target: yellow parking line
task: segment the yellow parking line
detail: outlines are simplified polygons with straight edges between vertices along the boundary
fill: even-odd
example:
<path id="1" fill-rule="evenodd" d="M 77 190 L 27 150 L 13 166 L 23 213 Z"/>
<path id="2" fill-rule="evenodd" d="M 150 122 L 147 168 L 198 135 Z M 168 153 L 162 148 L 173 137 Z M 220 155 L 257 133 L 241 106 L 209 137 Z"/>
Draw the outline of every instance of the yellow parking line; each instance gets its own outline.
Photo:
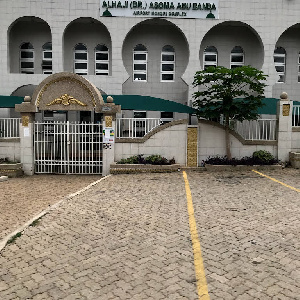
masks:
<path id="1" fill-rule="evenodd" d="M 269 179 L 282 185 L 295 191 L 300 192 L 300 190 L 296 188 L 286 184 L 280 181 L 279 181 L 276 179 L 268 176 L 255 170 L 251 170 L 254 172 Z"/>
<path id="2" fill-rule="evenodd" d="M 201 251 L 200 241 L 199 240 L 197 230 L 195 218 L 191 192 L 186 172 L 183 170 L 183 175 L 185 183 L 186 194 L 187 200 L 187 204 L 189 219 L 190 230 L 192 243 L 193 247 L 194 259 L 195 270 L 197 283 L 197 288 L 199 300 L 210 300 L 210 297 L 208 293 L 207 282 L 206 280 L 204 266 Z"/>

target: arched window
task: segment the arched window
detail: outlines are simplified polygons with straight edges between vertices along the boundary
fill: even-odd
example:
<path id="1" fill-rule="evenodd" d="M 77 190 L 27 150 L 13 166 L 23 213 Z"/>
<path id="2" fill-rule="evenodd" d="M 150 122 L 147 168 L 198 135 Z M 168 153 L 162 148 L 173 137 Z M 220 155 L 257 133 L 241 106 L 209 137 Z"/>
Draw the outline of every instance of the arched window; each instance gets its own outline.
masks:
<path id="1" fill-rule="evenodd" d="M 211 66 L 216 67 L 218 62 L 218 54 L 217 49 L 213 46 L 209 46 L 204 50 L 203 61 L 204 70 Z"/>
<path id="2" fill-rule="evenodd" d="M 98 75 L 109 75 L 109 53 L 108 49 L 105 45 L 99 44 L 95 47 L 95 74 Z"/>
<path id="3" fill-rule="evenodd" d="M 148 53 L 147 48 L 143 45 L 139 44 L 134 48 L 133 55 L 133 80 L 136 81 L 147 81 L 147 65 Z"/>
<path id="4" fill-rule="evenodd" d="M 232 69 L 237 67 L 241 67 L 244 66 L 244 53 L 243 49 L 239 46 L 235 46 L 232 50 L 231 52 L 230 63 L 230 68 Z"/>
<path id="5" fill-rule="evenodd" d="M 286 63 L 286 53 L 285 49 L 281 47 L 277 47 L 274 51 L 274 60 L 275 68 L 279 76 L 279 78 L 278 82 L 285 82 Z"/>
<path id="6" fill-rule="evenodd" d="M 161 57 L 161 80 L 162 82 L 167 81 L 174 81 L 175 75 L 175 51 L 173 47 L 169 45 L 167 45 L 162 48 Z"/>
<path id="7" fill-rule="evenodd" d="M 50 42 L 48 42 L 44 44 L 42 48 L 43 49 L 43 53 L 42 68 L 43 74 L 52 74 L 52 43 Z"/>
<path id="8" fill-rule="evenodd" d="M 74 48 L 74 73 L 81 75 L 87 75 L 88 73 L 88 53 L 87 48 L 84 44 L 80 43 L 81 44 L 77 44 Z"/>
<path id="9" fill-rule="evenodd" d="M 30 74 L 34 74 L 34 49 L 32 44 L 28 42 L 21 44 L 20 49 L 20 73 Z"/>

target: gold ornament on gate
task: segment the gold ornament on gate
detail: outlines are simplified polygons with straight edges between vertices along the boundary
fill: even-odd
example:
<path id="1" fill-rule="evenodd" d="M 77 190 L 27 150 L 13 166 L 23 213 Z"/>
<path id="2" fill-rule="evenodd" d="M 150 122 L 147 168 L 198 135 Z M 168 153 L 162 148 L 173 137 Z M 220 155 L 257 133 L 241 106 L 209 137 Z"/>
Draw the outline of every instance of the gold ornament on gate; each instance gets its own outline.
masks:
<path id="1" fill-rule="evenodd" d="M 76 104 L 82 106 L 86 106 L 88 105 L 84 103 L 67 94 L 65 94 L 55 99 L 54 100 L 47 104 L 47 106 L 49 106 L 57 104 L 61 104 L 65 106 L 69 106 L 71 104 Z"/>

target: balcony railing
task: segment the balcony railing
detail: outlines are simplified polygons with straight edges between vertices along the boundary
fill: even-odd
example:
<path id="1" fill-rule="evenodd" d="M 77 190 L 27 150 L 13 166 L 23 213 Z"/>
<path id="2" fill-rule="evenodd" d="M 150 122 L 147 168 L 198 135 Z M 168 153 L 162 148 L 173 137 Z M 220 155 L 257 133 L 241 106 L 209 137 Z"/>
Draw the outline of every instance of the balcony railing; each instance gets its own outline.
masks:
<path id="1" fill-rule="evenodd" d="M 141 138 L 145 136 L 145 135 L 163 123 L 161 119 L 157 118 L 119 118 L 117 119 L 116 120 L 116 138 Z"/>
<path id="2" fill-rule="evenodd" d="M 0 118 L 0 138 L 18 138 L 19 136 L 19 124 L 21 119 L 19 118 Z"/>

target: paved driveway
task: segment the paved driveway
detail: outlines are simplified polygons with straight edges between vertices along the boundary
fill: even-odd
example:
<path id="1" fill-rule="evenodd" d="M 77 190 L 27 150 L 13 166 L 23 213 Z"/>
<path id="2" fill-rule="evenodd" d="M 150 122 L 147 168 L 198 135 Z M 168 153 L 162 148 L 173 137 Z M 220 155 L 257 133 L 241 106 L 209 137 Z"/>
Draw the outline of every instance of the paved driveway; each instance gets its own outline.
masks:
<path id="1" fill-rule="evenodd" d="M 192 244 L 190 232 L 185 186 L 182 173 L 168 174 L 117 175 L 109 177 L 82 193 L 63 202 L 33 226 L 29 227 L 17 239 L 2 250 L 0 256 L 0 299 L 140 299 L 198 299 Z M 190 186 L 210 299 L 300 299 L 300 280 L 299 225 L 300 196 L 298 192 L 253 172 L 237 173 L 205 173 L 187 172 Z M 282 171 L 272 171 L 267 174 L 300 190 L 300 171 L 287 169 Z"/>

